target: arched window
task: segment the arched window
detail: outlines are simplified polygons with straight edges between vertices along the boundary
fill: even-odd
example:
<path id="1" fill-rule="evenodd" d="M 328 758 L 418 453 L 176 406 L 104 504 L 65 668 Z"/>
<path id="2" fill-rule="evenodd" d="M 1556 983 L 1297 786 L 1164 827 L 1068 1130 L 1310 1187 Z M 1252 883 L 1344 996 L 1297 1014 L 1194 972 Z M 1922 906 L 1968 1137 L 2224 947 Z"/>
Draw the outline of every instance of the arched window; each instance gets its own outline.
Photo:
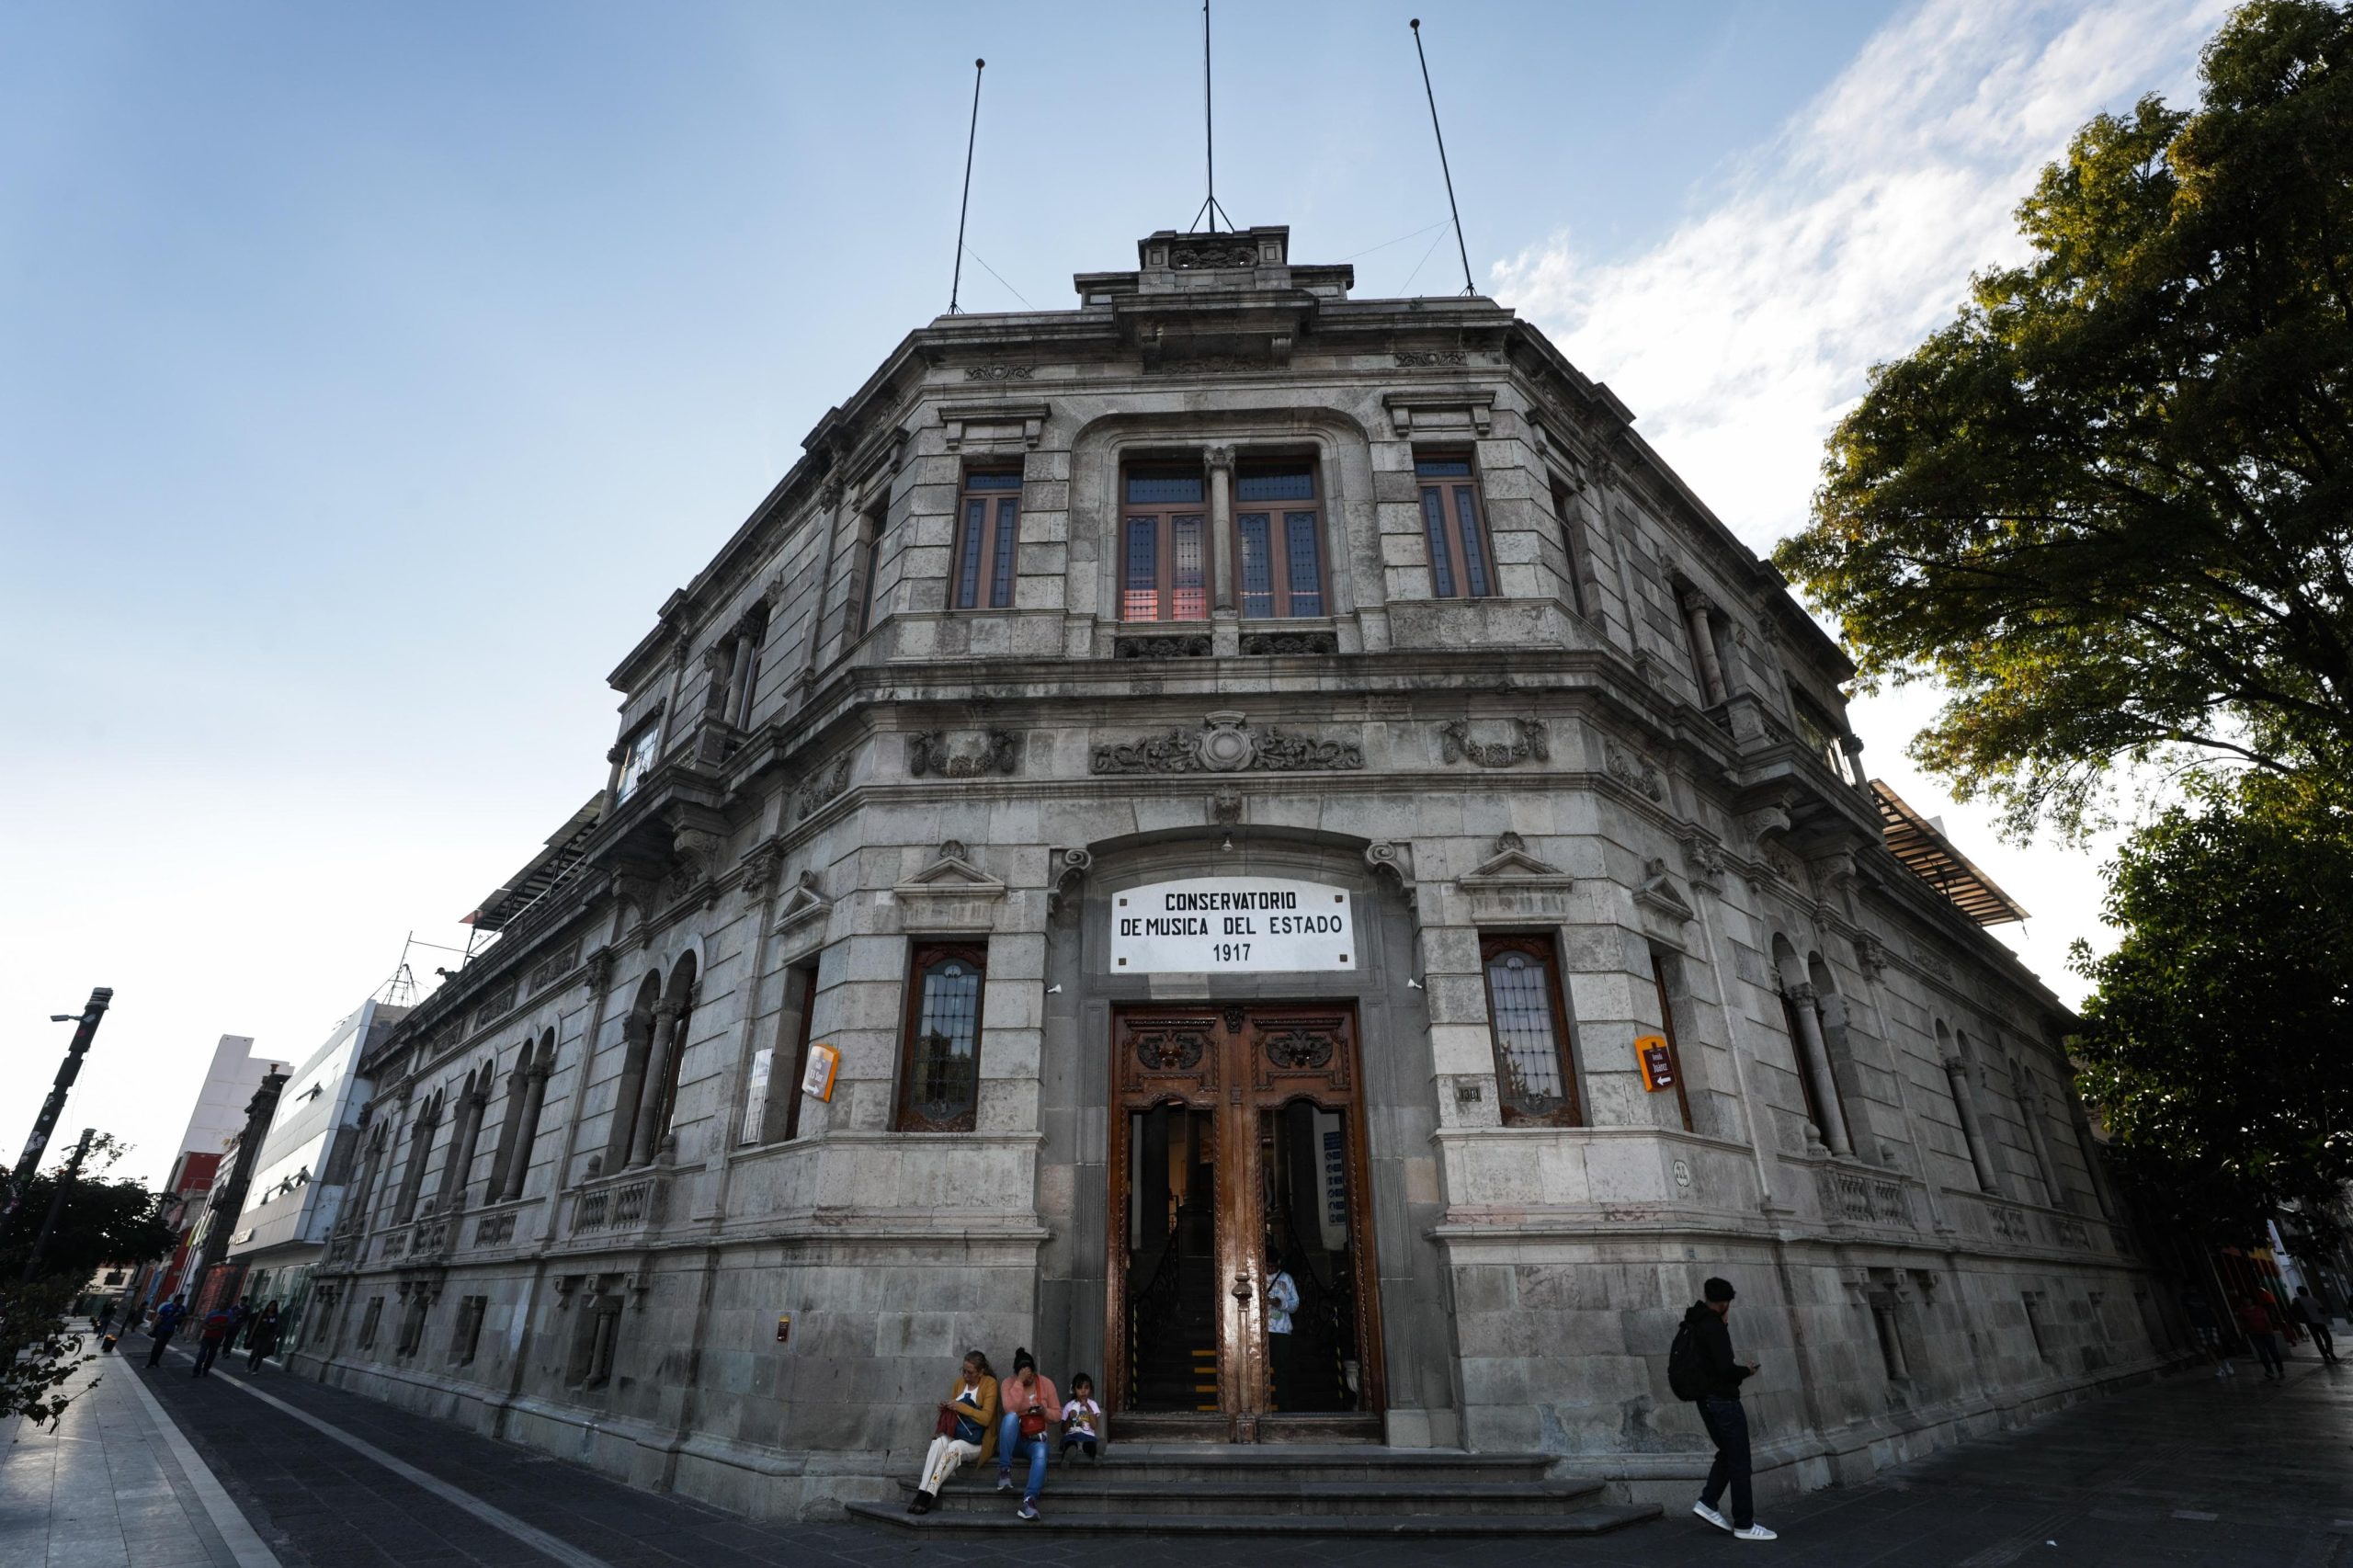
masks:
<path id="1" fill-rule="evenodd" d="M 985 973 L 985 949 L 978 946 L 917 946 L 913 955 L 903 1052 L 898 1130 L 938 1131 L 970 1131 L 975 1126 L 978 1089 L 979 1029 Z"/>
<path id="2" fill-rule="evenodd" d="M 1485 973 L 1502 1120 L 1506 1124 L 1576 1125 L 1581 1119 L 1574 1075 L 1571 1026 L 1560 986 L 1554 946 L 1547 935 L 1487 935 L 1482 937 L 1482 954 Z"/>

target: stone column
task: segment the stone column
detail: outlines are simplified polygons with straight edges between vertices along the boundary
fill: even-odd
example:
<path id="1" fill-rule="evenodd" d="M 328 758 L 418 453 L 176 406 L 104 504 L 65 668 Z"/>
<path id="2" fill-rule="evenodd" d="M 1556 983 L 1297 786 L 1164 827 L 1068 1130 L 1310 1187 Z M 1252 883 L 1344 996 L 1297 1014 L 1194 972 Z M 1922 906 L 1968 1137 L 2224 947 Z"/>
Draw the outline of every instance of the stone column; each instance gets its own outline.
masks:
<path id="1" fill-rule="evenodd" d="M 508 1201 L 522 1196 L 529 1160 L 543 1107 L 545 1088 L 550 1073 L 549 1065 L 540 1062 L 527 1069 L 524 1102 L 514 1147 L 507 1155 L 504 1185 L 498 1198 Z"/>
<path id="2" fill-rule="evenodd" d="M 485 1091 L 477 1089 L 460 1096 L 442 1178 L 438 1207 L 444 1213 L 462 1204 L 470 1169 L 476 1146 L 476 1138 L 487 1096 Z"/>
<path id="3" fill-rule="evenodd" d="M 2060 1184 L 2057 1166 L 2047 1142 L 2040 1093 L 2030 1070 L 2015 1058 L 2011 1064 L 2014 1090 L 2045 1191 L 2047 1204 L 2052 1208 L 2074 1211 L 2073 1196 Z"/>
<path id="4" fill-rule="evenodd" d="M 1969 1066 L 1965 1060 L 1957 1055 L 1945 1059 L 1943 1064 L 1948 1076 L 1956 1110 L 1981 1189 L 1989 1193 L 1999 1193 L 1992 1165 L 1976 1112 L 1969 1079 Z"/>
<path id="5" fill-rule="evenodd" d="M 723 706 L 718 715 L 729 723 L 741 727 L 739 716 L 745 711 L 746 688 L 754 649 L 750 637 L 740 630 L 734 638 L 733 656 Z"/>
<path id="6" fill-rule="evenodd" d="M 1696 590 L 1687 588 L 1680 597 L 1705 704 L 1711 707 L 1722 703 L 1728 695 L 1724 676 L 1714 642 L 1705 597 Z"/>
<path id="7" fill-rule="evenodd" d="M 622 1022 L 623 1063 L 614 1103 L 614 1128 L 608 1141 L 605 1164 L 608 1170 L 617 1169 L 626 1161 L 630 1153 L 654 1023 L 653 1015 L 631 1013 Z"/>
<path id="8" fill-rule="evenodd" d="M 1204 548 L 1204 569 L 1210 583 L 1213 613 L 1221 618 L 1237 613 L 1233 580 L 1233 552 L 1231 547 L 1233 524 L 1233 485 L 1234 451 L 1230 444 L 1208 448 L 1205 454 L 1209 486 L 1209 513 Z"/>
<path id="9" fill-rule="evenodd" d="M 672 1063 L 678 1053 L 683 1009 L 674 999 L 665 998 L 654 1007 L 653 1045 L 642 1083 L 628 1165 L 632 1169 L 651 1163 L 661 1134 L 659 1117 Z"/>
<path id="10" fill-rule="evenodd" d="M 1820 1129 L 1825 1142 L 1835 1155 L 1851 1155 L 1852 1150 L 1816 1007 L 1817 992 L 1809 982 L 1791 985 L 1787 992 L 1798 1022 L 1802 1064 L 1814 1088 L 1823 1119 L 1828 1125 Z"/>

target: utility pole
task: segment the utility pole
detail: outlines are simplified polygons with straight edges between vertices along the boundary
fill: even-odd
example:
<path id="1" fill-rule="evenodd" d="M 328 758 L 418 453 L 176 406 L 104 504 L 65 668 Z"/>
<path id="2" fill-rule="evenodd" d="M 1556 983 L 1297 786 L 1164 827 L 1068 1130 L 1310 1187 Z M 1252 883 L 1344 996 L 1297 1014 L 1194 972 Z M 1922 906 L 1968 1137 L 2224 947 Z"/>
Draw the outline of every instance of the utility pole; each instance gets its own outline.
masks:
<path id="1" fill-rule="evenodd" d="M 0 1238 L 4 1238 L 20 1204 L 25 1187 L 35 1172 L 63 1112 L 68 1091 L 74 1081 L 114 994 L 111 987 L 96 987 L 78 1020 L 72 1015 L 53 1015 L 51 1022 L 74 1020 L 78 1023 L 67 1052 L 11 1177 L 5 1208 L 0 1208 Z"/>
<path id="2" fill-rule="evenodd" d="M 35 1278 L 40 1257 L 61 1214 L 68 1187 L 77 1176 L 96 1133 L 96 1129 L 85 1129 L 75 1150 L 55 1185 L 47 1213 L 28 1256 L 19 1283 L 30 1283 Z"/>

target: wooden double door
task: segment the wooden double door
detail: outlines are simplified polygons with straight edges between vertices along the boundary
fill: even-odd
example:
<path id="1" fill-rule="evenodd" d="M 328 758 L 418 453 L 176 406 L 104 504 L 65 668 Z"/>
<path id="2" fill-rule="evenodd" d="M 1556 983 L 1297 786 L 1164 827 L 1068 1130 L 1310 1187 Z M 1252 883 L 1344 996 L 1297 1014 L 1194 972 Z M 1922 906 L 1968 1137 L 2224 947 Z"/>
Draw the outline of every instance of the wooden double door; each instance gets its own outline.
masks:
<path id="1" fill-rule="evenodd" d="M 1356 1013 L 1346 1005 L 1139 1006 L 1113 1013 L 1107 1396 L 1129 1436 L 1229 1441 L 1378 1439 L 1384 1398 Z M 1283 1312 L 1286 1280 L 1298 1303 Z"/>

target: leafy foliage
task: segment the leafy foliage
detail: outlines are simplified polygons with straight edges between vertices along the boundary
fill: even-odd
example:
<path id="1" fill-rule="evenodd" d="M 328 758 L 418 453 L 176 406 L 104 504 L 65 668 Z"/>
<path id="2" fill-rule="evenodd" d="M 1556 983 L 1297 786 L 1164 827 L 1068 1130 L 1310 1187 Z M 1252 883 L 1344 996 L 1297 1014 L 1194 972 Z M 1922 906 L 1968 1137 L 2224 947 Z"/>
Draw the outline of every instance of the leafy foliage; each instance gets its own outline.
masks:
<path id="1" fill-rule="evenodd" d="M 63 1386 L 94 1358 L 84 1350 L 84 1336 L 65 1328 L 63 1320 L 80 1281 L 55 1278 L 29 1286 L 19 1286 L 12 1278 L 0 1287 L 0 1346 L 15 1347 L 17 1354 L 0 1357 L 0 1423 L 23 1415 L 36 1424 L 53 1424 L 80 1391 L 67 1392 Z"/>
<path id="2" fill-rule="evenodd" d="M 2353 1022 L 2353 817 L 2309 796 L 2260 783 L 2175 810 L 2134 837 L 2112 869 L 2105 918 L 2126 930 L 2116 950 L 2097 960 L 2078 942 L 2073 967 L 2098 986 L 2074 1046 L 2086 1097 L 2106 1116 L 2129 1184 L 2169 1217 L 2210 1232 L 2246 1225 L 2267 1210 L 2293 1201 L 2323 1215 L 2353 1175 L 2353 1056 L 2342 1045 Z"/>
<path id="3" fill-rule="evenodd" d="M 77 1288 L 107 1263 L 134 1263 L 154 1258 L 169 1249 L 174 1236 L 162 1216 L 167 1197 L 133 1180 L 108 1178 L 103 1173 L 125 1150 L 109 1135 L 96 1140 L 83 1170 L 70 1184 L 58 1221 L 40 1256 L 40 1277 L 66 1279 Z M 14 1282 L 22 1272 L 54 1195 L 63 1164 L 29 1178 L 19 1208 L 0 1247 L 0 1283 Z"/>
<path id="4" fill-rule="evenodd" d="M 2206 50 L 2200 108 L 2177 112 L 2154 98 L 2086 126 L 2017 213 L 2034 258 L 1980 275 L 1960 317 L 1904 358 L 1876 369 L 1868 393 L 1834 435 L 1810 527 L 1780 546 L 1776 561 L 1817 606 L 1836 616 L 1866 684 L 1935 677 L 1951 696 L 1911 754 L 1965 797 L 1990 792 L 2018 832 L 2045 817 L 2073 831 L 2097 819 L 2115 765 L 2151 763 L 2353 781 L 2353 11 L 2311 0 L 2258 0 L 2235 11 Z"/>

